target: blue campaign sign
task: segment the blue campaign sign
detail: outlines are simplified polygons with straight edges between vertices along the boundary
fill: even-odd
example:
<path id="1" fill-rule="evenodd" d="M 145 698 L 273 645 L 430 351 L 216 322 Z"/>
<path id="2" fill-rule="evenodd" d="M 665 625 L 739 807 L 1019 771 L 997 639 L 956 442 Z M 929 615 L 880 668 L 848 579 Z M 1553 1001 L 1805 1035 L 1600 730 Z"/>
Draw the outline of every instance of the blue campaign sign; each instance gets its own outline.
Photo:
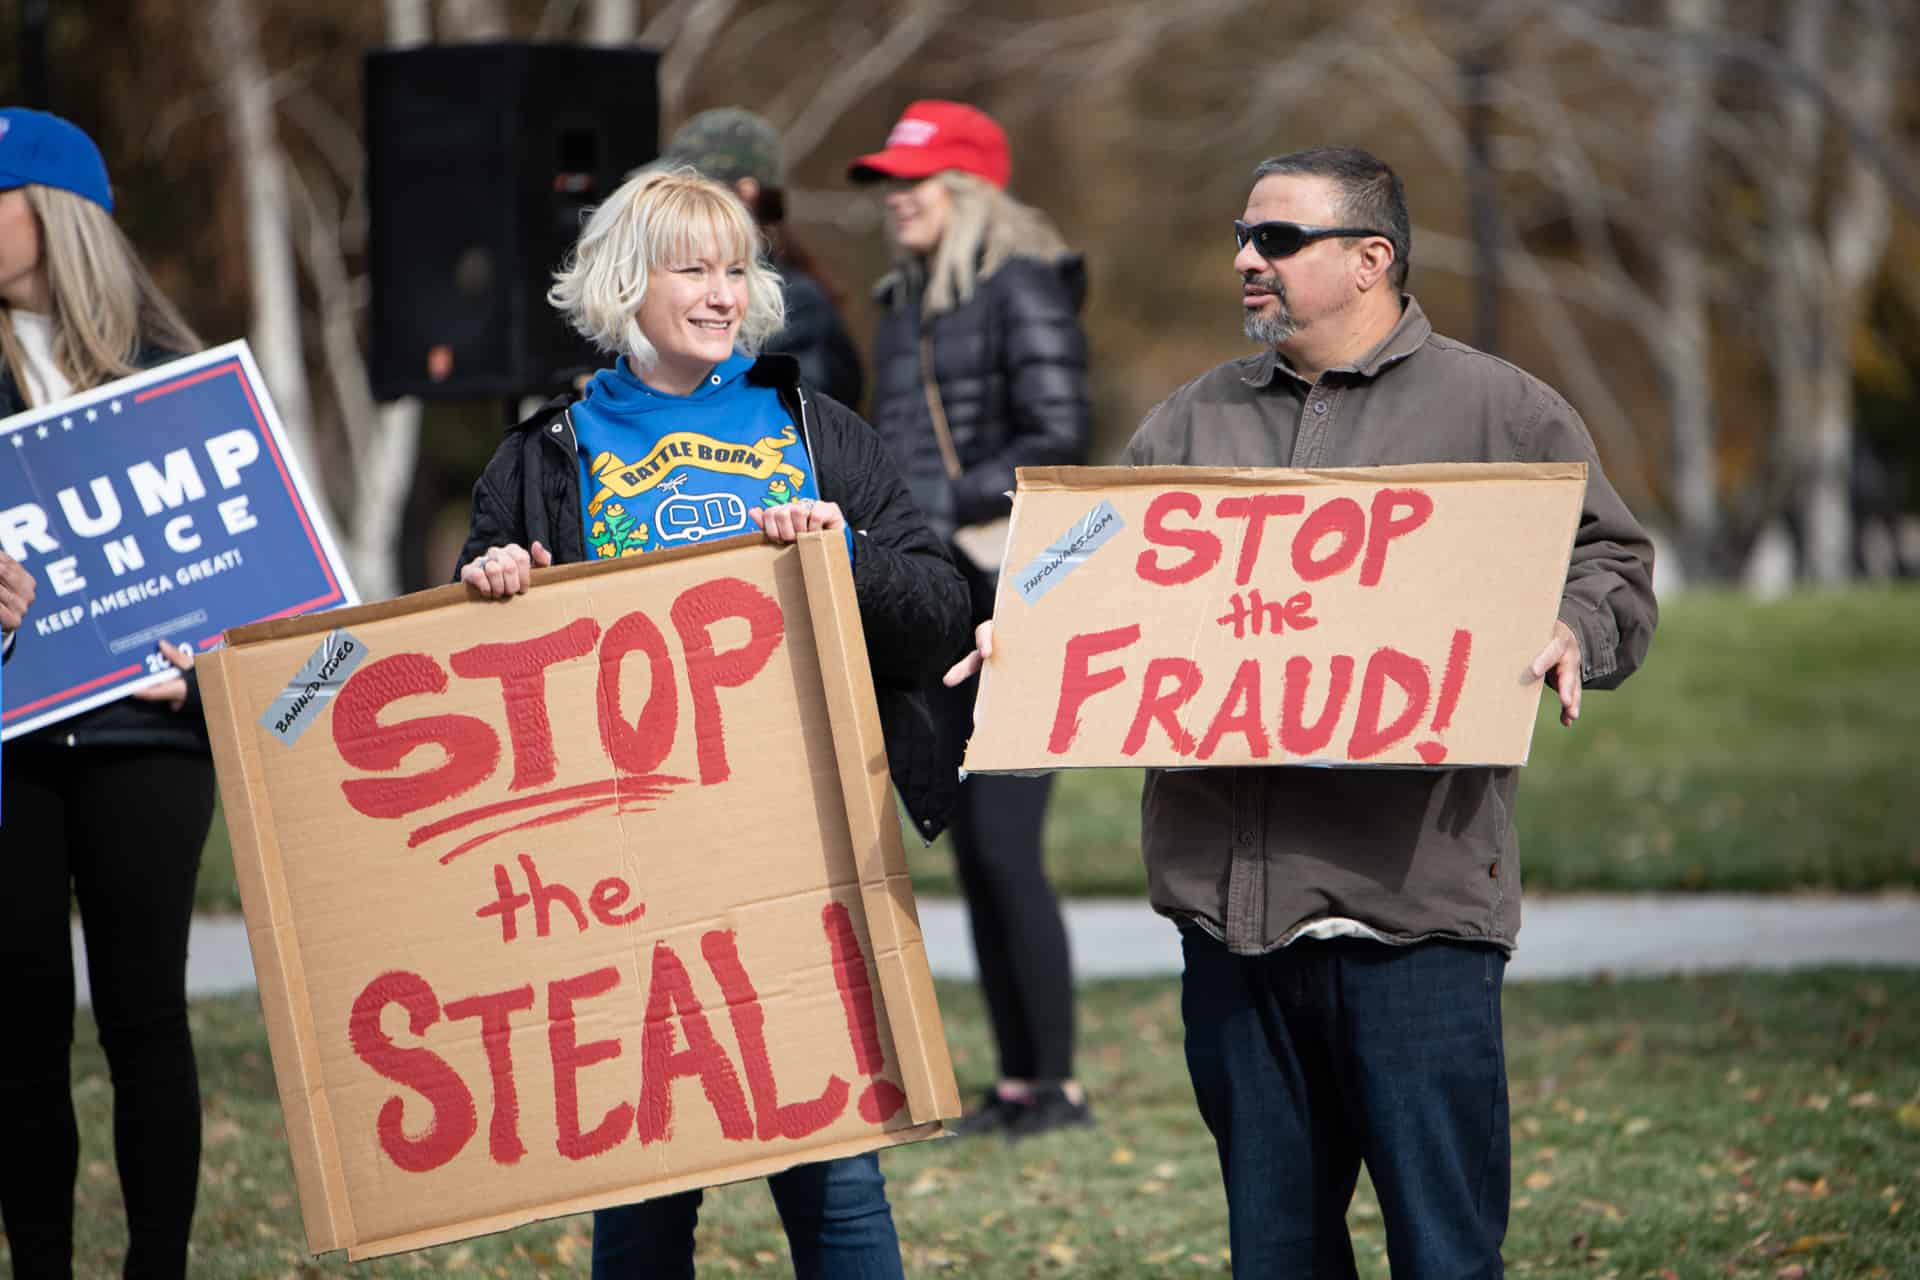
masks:
<path id="1" fill-rule="evenodd" d="M 5 670 L 0 736 L 13 737 L 171 677 L 172 669 L 157 647 L 162 638 L 200 651 L 216 643 L 225 629 L 258 620 L 317 611 L 359 602 L 329 532 L 289 449 L 249 349 L 237 341 L 0 421 L 0 547 L 35 574 L 38 589 Z"/>

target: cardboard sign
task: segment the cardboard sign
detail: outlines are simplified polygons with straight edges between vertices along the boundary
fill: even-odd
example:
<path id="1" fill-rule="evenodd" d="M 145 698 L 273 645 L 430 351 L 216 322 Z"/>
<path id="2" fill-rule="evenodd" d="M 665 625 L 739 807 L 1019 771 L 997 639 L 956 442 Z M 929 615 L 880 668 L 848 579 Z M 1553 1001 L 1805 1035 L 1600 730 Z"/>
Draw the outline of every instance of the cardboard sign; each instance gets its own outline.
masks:
<path id="1" fill-rule="evenodd" d="M 933 1136 L 960 1108 L 909 885 L 846 550 L 838 532 L 775 550 L 756 537 L 541 573 L 524 597 L 489 602 L 457 585 L 342 613 L 244 628 L 202 664 L 209 723 L 310 1249 L 365 1258 Z"/>
<path id="2" fill-rule="evenodd" d="M 1021 469 L 995 607 L 995 654 L 982 680 L 965 768 L 982 772 L 1105 766 L 1195 767 L 1270 764 L 1445 766 L 1524 763 L 1541 689 L 1526 670 L 1551 635 L 1584 496 L 1584 463 L 1527 465 L 1442 464 L 1317 471 L 1164 467 Z"/>
<path id="3" fill-rule="evenodd" d="M 162 638 L 198 650 L 216 642 L 224 629 L 256 620 L 306 613 L 358 602 L 354 588 L 286 441 L 246 344 L 236 341 L 0 421 L 0 546 L 37 576 L 38 589 L 8 665 L 1 736 L 12 738 L 175 675 L 157 644 Z"/>

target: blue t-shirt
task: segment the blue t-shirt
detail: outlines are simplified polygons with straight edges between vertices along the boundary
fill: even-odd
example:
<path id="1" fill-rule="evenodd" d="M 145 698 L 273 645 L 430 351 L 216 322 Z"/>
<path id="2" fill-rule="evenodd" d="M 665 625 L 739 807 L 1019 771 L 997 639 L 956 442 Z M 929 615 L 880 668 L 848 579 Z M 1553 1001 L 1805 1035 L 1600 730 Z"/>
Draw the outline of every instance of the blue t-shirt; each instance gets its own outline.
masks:
<path id="1" fill-rule="evenodd" d="M 747 511 L 820 496 L 805 443 L 774 389 L 749 383 L 744 376 L 754 361 L 737 353 L 714 367 L 700 387 L 684 397 L 658 391 L 634 376 L 624 359 L 594 375 L 571 412 L 581 465 L 583 517 L 589 557 L 607 559 L 754 531 Z"/>

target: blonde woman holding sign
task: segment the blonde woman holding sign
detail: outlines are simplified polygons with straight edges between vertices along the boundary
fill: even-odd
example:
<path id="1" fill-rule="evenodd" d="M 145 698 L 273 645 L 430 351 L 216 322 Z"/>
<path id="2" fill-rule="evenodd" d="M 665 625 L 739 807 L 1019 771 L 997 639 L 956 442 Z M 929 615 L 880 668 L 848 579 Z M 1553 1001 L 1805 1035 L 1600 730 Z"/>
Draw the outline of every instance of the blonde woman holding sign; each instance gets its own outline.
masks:
<path id="1" fill-rule="evenodd" d="M 93 1009 L 113 1082 L 115 1153 L 129 1226 L 128 1275 L 184 1275 L 200 1155 L 200 1097 L 186 1011 L 185 969 L 196 872 L 212 815 L 214 778 L 190 655 L 163 642 L 160 648 L 183 675 L 7 743 L 3 754 L 6 888 L 0 895 L 0 967 L 11 996 L 8 1047 L 0 1056 L 0 1204 L 16 1277 L 67 1276 L 71 1271 L 73 1202 L 79 1147 L 68 1074 L 75 1002 L 68 904 L 76 898 L 84 926 Z M 111 217 L 112 195 L 101 153 L 84 132 L 56 115 L 10 107 L 0 115 L 0 418 L 42 406 L 199 348 L 199 341 L 153 282 Z M 0 621 L 11 617 L 21 567 L 0 572 Z M 8 632 L 8 651 L 54 641 Z"/>
<path id="2" fill-rule="evenodd" d="M 1089 433 L 1086 341 L 1077 315 L 1086 288 L 1082 262 L 1042 213 L 1006 194 L 1012 164 L 1003 130 L 988 115 L 964 103 L 927 100 L 909 106 L 880 150 L 850 163 L 854 181 L 883 181 L 896 266 L 877 291 L 883 306 L 874 349 L 873 420 L 935 528 L 950 539 L 969 581 L 975 623 L 990 616 L 1015 467 L 1084 463 Z M 1062 913 L 1044 869 L 1042 831 L 1052 778 L 976 775 L 964 781 L 951 826 L 957 864 L 999 1057 L 999 1078 L 959 1130 L 1018 1139 L 1092 1123 L 1092 1112 L 1074 1072 L 1074 1001 L 1069 949 Z M 971 728 L 976 682 L 967 679 L 941 701 L 941 731 L 962 745 Z"/>
<path id="3" fill-rule="evenodd" d="M 615 558 L 757 530 L 771 543 L 792 543 L 804 531 L 838 532 L 847 545 L 893 775 L 915 824 L 932 838 L 952 800 L 957 758 L 939 758 L 925 701 L 949 658 L 966 647 L 965 584 L 922 518 L 872 429 L 850 410 L 802 383 L 792 357 L 757 354 L 783 321 L 780 280 L 764 260 L 765 241 L 736 194 L 686 167 L 631 178 L 593 214 L 549 298 L 578 330 L 617 360 L 590 380 L 581 396 L 558 399 L 510 431 L 477 484 L 459 579 L 483 594 L 506 597 L 528 589 L 532 568 L 568 561 Z M 768 1178 L 800 1277 L 899 1277 L 899 1247 L 877 1159 L 869 1154 L 792 1167 Z M 701 1192 L 694 1191 L 595 1213 L 594 1277 L 690 1276 Z"/>

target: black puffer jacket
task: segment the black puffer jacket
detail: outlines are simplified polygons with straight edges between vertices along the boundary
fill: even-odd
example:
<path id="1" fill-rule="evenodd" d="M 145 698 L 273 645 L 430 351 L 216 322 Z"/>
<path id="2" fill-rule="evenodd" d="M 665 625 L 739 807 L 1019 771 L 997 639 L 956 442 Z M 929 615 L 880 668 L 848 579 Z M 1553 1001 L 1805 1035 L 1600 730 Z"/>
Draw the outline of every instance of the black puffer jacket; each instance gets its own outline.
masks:
<path id="1" fill-rule="evenodd" d="M 160 703 L 125 697 L 51 724 L 8 743 L 5 751 L 93 747 L 161 749 L 206 753 L 210 751 L 197 675 L 192 669 L 185 673 L 188 697 L 177 712 Z M 19 630 L 7 659 L 11 663 L 36 645 L 56 642 L 38 636 L 33 625 L 34 612 L 49 605 L 44 586 Z M 23 411 L 27 408 L 9 369 L 0 361 L 0 419 Z M 134 361 L 142 369 L 150 369 L 178 357 L 180 353 L 144 347 Z"/>
<path id="2" fill-rule="evenodd" d="M 807 445 L 823 501 L 838 503 L 855 533 L 854 582 L 893 779 L 922 838 L 932 839 L 944 826 L 957 788 L 959 760 L 936 734 L 928 694 L 948 665 L 969 647 L 966 586 L 944 549 L 928 528 L 872 429 L 849 409 L 802 386 L 793 357 L 766 354 L 747 371 L 749 381 L 776 389 Z M 468 539 L 459 559 L 462 566 L 492 546 L 542 542 L 560 564 L 587 559 L 582 521 L 577 446 L 567 409 L 577 395 L 555 398 L 509 431 L 474 487 Z"/>
<path id="3" fill-rule="evenodd" d="M 1089 437 L 1086 340 L 1078 318 L 1086 287 L 1083 260 L 1077 254 L 1051 261 L 1016 256 L 978 282 L 970 300 L 928 320 L 935 376 L 963 474 L 950 480 L 935 436 L 921 373 L 922 300 L 902 295 L 905 285 L 893 276 L 877 292 L 884 311 L 875 340 L 872 421 L 904 473 L 915 500 L 943 539 L 956 527 L 1006 515 L 1016 466 L 1077 464 L 1086 460 Z"/>
<path id="4" fill-rule="evenodd" d="M 801 382 L 848 407 L 858 408 L 865 390 L 864 377 L 857 350 L 825 288 L 814 277 L 776 261 L 782 276 L 786 318 L 785 327 L 766 343 L 766 352 L 792 355 L 798 362 Z"/>

